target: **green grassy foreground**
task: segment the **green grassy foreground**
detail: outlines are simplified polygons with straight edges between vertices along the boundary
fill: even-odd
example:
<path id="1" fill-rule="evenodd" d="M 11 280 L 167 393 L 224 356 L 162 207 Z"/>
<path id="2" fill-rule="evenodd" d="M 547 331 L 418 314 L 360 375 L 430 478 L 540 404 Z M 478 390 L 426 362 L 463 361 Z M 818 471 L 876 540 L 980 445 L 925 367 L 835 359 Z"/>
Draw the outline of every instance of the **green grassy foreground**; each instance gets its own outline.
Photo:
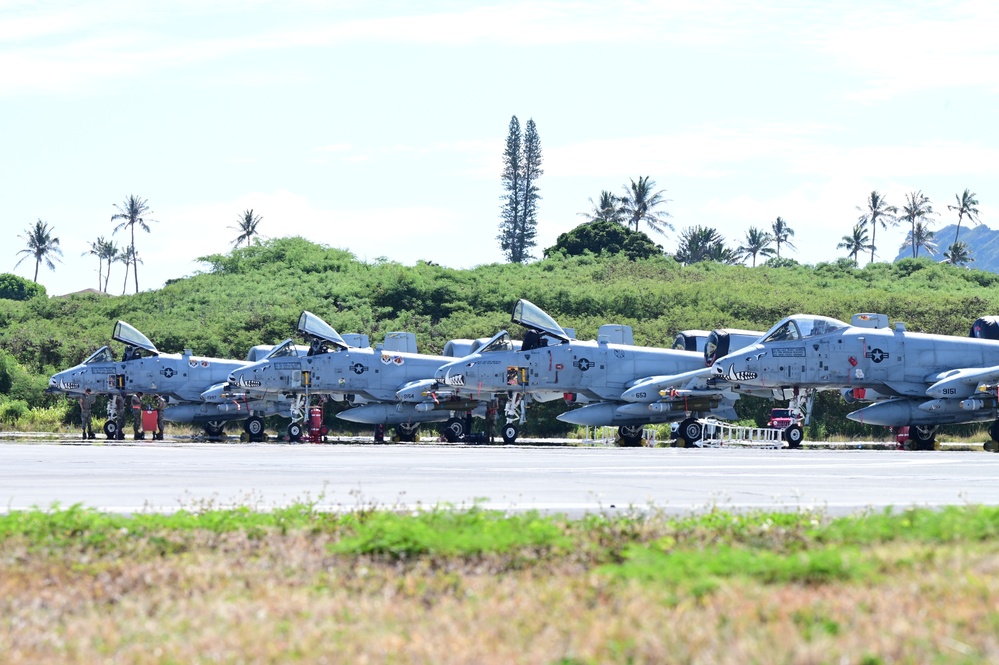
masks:
<path id="1" fill-rule="evenodd" d="M 0 515 L 0 653 L 5 663 L 375 662 L 588 664 L 593 663 L 975 663 L 999 661 L 999 508 L 974 506 L 870 514 L 836 519 L 810 512 L 736 514 L 717 510 L 681 518 L 637 511 L 624 517 L 590 516 L 578 520 L 534 514 L 505 514 L 478 509 L 433 509 L 410 514 L 364 508 L 343 514 L 324 513 L 306 502 L 269 512 L 240 509 L 118 516 L 76 507 Z"/>

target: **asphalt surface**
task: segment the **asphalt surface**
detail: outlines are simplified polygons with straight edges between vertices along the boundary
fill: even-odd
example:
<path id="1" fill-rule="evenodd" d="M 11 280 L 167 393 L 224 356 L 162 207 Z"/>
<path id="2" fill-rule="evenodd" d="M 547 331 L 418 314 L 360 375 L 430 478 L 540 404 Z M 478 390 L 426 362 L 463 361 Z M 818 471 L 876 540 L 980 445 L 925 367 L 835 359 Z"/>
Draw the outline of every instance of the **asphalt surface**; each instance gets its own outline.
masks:
<path id="1" fill-rule="evenodd" d="M 298 501 L 312 501 L 325 510 L 348 510 L 363 506 L 394 507 L 470 506 L 476 501 L 489 508 L 580 514 L 655 509 L 682 514 L 717 507 L 735 510 L 762 509 L 792 510 L 818 508 L 835 515 L 891 507 L 999 504 L 999 455 L 972 451 L 826 450 L 701 449 L 419 444 L 408 445 L 131 442 L 97 442 L 0 442 L 0 511 L 80 504 L 105 511 L 127 513 L 244 505 L 264 510 Z"/>

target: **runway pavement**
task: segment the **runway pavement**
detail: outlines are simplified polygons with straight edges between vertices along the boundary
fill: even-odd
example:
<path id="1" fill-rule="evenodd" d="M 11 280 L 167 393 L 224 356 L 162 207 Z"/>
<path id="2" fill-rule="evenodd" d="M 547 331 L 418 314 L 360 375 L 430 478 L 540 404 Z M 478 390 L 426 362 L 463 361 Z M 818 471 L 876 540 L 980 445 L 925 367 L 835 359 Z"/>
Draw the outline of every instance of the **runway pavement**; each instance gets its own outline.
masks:
<path id="1" fill-rule="evenodd" d="M 341 510 L 362 506 L 468 506 L 477 500 L 491 508 L 564 512 L 574 516 L 587 512 L 658 508 L 674 513 L 700 511 L 716 505 L 728 509 L 780 509 L 819 508 L 836 515 L 874 508 L 999 502 L 999 455 L 971 451 L 799 450 L 558 447 L 510 446 L 304 444 L 300 445 L 97 442 L 79 444 L 0 443 L 0 511 L 77 504 L 112 512 L 169 511 L 207 506 L 247 505 L 264 509 L 303 500 L 316 501 L 322 509 Z"/>

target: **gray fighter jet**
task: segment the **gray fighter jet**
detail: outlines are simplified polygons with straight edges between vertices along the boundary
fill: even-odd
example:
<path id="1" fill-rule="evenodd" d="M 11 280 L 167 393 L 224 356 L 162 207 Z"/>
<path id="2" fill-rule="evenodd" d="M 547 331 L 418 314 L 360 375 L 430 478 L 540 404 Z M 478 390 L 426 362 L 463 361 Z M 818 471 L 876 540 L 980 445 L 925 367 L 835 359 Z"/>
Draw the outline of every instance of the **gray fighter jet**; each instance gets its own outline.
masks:
<path id="1" fill-rule="evenodd" d="M 879 314 L 856 314 L 849 323 L 821 316 L 797 315 L 786 318 L 773 327 L 757 344 L 720 358 L 706 373 L 715 385 L 729 385 L 738 390 L 767 389 L 809 391 L 836 389 L 850 402 L 874 402 L 846 416 L 858 423 L 898 427 L 908 426 L 910 439 L 921 449 L 932 449 L 939 425 L 993 421 L 989 449 L 995 449 L 999 436 L 997 413 L 997 384 L 999 380 L 999 340 L 908 332 L 902 322 L 889 329 L 887 316 Z M 691 379 L 687 377 L 666 377 L 645 389 L 663 389 Z"/>
<path id="2" fill-rule="evenodd" d="M 410 333 L 389 333 L 380 349 L 367 346 L 367 336 L 358 336 L 352 344 L 318 316 L 306 311 L 299 316 L 298 329 L 310 342 L 308 354 L 300 358 L 291 339 L 279 344 L 264 360 L 233 370 L 228 377 L 227 393 L 231 396 L 244 395 L 269 398 L 281 396 L 327 396 L 352 406 L 336 415 L 343 420 L 374 425 L 394 425 L 400 441 L 414 441 L 420 423 L 448 421 L 444 433 L 448 440 L 458 441 L 467 431 L 467 419 L 458 414 L 485 415 L 487 399 L 428 392 L 436 369 L 454 358 L 416 353 L 415 336 Z M 468 340 L 455 340 L 448 345 L 463 354 L 471 348 Z M 288 433 L 293 440 L 302 434 L 293 421 Z"/>
<path id="3" fill-rule="evenodd" d="M 220 389 L 234 369 L 250 364 L 266 347 L 254 347 L 245 361 L 194 356 L 188 349 L 181 354 L 161 353 L 146 336 L 124 321 L 118 321 L 114 326 L 112 339 L 125 345 L 124 355 L 117 362 L 109 346 L 102 347 L 78 365 L 57 373 L 50 378 L 48 391 L 79 395 L 89 387 L 94 394 L 136 393 L 164 395 L 169 405 L 164 412 L 164 420 L 179 423 L 193 423 L 203 426 L 207 435 L 213 437 L 221 436 L 226 421 L 243 420 L 245 429 L 252 439 L 260 440 L 263 430 L 263 417 L 286 413 L 294 406 L 284 397 L 236 401 L 220 396 Z M 117 426 L 114 418 L 109 418 L 103 428 L 109 438 L 117 435 Z"/>
<path id="4" fill-rule="evenodd" d="M 507 331 L 501 332 L 474 354 L 440 367 L 436 374 L 437 382 L 460 395 L 474 395 L 482 392 L 508 395 L 506 412 L 507 422 L 502 431 L 505 442 L 514 440 L 525 418 L 524 405 L 528 399 L 544 401 L 560 397 L 583 406 L 557 416 L 560 421 L 586 426 L 617 426 L 622 446 L 639 446 L 645 424 L 681 421 L 680 436 L 688 445 L 701 438 L 700 426 L 695 419 L 708 413 L 731 419 L 736 417 L 733 406 L 738 396 L 729 388 L 688 390 L 648 400 L 654 404 L 629 404 L 620 398 L 631 386 L 651 376 L 681 373 L 705 368 L 705 352 L 635 346 L 631 342 L 630 327 L 604 325 L 595 341 L 574 340 L 550 315 L 523 298 L 515 305 L 511 321 L 528 329 L 519 350 L 515 348 Z M 751 340 L 759 336 L 751 333 Z"/>

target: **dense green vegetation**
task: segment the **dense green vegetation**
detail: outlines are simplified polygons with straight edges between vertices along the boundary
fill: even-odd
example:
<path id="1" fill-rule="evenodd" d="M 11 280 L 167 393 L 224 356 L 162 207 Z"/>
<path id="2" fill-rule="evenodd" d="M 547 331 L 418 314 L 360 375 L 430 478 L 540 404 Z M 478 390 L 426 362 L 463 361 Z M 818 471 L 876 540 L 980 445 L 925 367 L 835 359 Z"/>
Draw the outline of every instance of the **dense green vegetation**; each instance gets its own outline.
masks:
<path id="1" fill-rule="evenodd" d="M 880 312 L 905 322 L 910 330 L 966 335 L 974 318 L 999 311 L 999 275 L 916 259 L 872 264 L 858 270 L 848 259 L 806 267 L 784 260 L 753 268 L 708 262 L 683 267 L 667 255 L 632 261 L 625 255 L 558 255 L 530 264 L 494 264 L 458 271 L 425 262 L 409 267 L 390 262 L 362 263 L 348 252 L 317 245 L 300 238 L 281 238 L 205 258 L 205 273 L 173 281 L 160 290 L 119 297 L 91 293 L 54 298 L 0 299 L 0 346 L 6 353 L 4 367 L 17 360 L 6 373 L 25 371 L 31 378 L 20 393 L 4 390 L 4 399 L 23 399 L 33 405 L 64 403 L 65 399 L 43 396 L 45 381 L 50 374 L 80 361 L 109 340 L 114 322 L 120 318 L 139 328 L 165 353 L 189 349 L 206 356 L 243 357 L 251 346 L 295 337 L 294 327 L 303 308 L 315 312 L 341 332 L 366 332 L 375 343 L 391 330 L 416 332 L 421 351 L 438 353 L 449 339 L 486 337 L 507 326 L 515 299 L 525 297 L 551 313 L 563 326 L 575 328 L 579 339 L 593 339 L 601 323 L 631 324 L 638 344 L 668 346 L 677 330 L 725 327 L 765 330 L 787 314 L 807 312 L 847 319 L 855 312 Z M 864 429 L 839 417 L 849 409 L 835 394 L 820 398 L 812 435 L 856 432 Z M 740 400 L 744 415 L 758 420 L 769 405 L 756 400 Z M 542 427 L 545 419 L 534 417 L 531 427 Z"/>

